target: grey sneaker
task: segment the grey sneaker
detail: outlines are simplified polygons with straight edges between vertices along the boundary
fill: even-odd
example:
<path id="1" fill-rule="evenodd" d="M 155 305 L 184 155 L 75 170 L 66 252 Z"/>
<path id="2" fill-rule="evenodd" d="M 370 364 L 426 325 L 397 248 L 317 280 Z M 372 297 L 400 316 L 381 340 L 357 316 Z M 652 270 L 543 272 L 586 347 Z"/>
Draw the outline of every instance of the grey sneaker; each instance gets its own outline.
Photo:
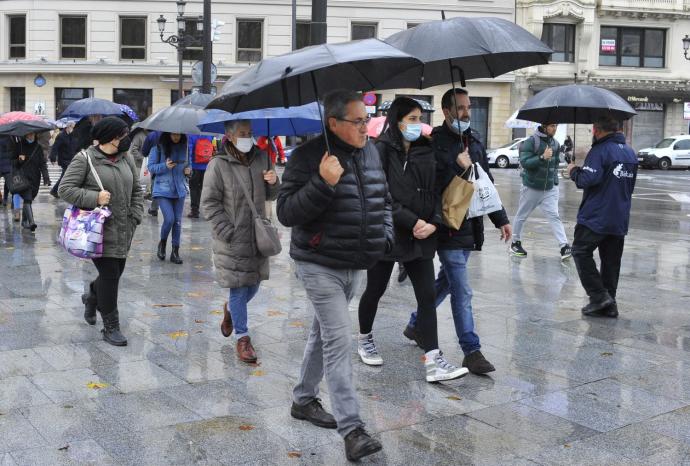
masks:
<path id="1" fill-rule="evenodd" d="M 440 350 L 430 357 L 425 355 L 426 381 L 429 382 L 435 382 L 451 380 L 463 377 L 469 373 L 468 369 L 463 367 L 456 367 L 445 360 L 443 354 Z"/>
<path id="2" fill-rule="evenodd" d="M 359 338 L 358 343 L 358 353 L 363 363 L 373 366 L 379 366 L 383 364 L 382 358 L 379 354 L 373 339 L 373 335 L 370 333 Z"/>

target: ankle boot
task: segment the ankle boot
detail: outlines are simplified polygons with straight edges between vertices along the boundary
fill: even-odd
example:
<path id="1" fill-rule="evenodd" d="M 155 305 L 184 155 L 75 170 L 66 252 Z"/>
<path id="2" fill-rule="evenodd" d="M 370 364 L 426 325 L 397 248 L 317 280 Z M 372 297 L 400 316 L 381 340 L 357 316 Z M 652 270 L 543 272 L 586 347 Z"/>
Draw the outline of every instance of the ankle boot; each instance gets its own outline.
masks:
<path id="1" fill-rule="evenodd" d="M 158 246 L 157 252 L 157 256 L 159 259 L 164 261 L 166 256 L 166 247 L 167 241 L 165 240 L 160 240 Z"/>
<path id="2" fill-rule="evenodd" d="M 82 301 L 85 305 L 84 318 L 86 322 L 90 325 L 95 325 L 97 322 L 97 297 L 94 288 L 94 283 L 90 282 L 88 292 L 82 295 Z"/>
<path id="3" fill-rule="evenodd" d="M 183 262 L 181 258 L 179 256 L 179 246 L 172 246 L 172 250 L 170 258 L 170 261 L 175 264 L 182 264 Z"/>
<path id="4" fill-rule="evenodd" d="M 15 222 L 20 222 L 21 218 L 21 209 L 13 209 L 14 221 Z"/>
<path id="5" fill-rule="evenodd" d="M 31 221 L 30 206 L 26 201 L 23 205 L 21 213 L 21 226 L 24 228 L 29 229 L 31 226 Z"/>
<path id="6" fill-rule="evenodd" d="M 28 227 L 32 232 L 36 230 L 37 226 L 34 220 L 33 212 L 32 207 L 32 203 L 30 202 L 25 202 L 24 205 L 25 213 L 26 211 L 27 221 Z"/>
<path id="7" fill-rule="evenodd" d="M 104 341 L 114 346 L 127 346 L 127 340 L 121 332 L 119 322 L 119 311 L 116 309 L 110 313 L 105 315 L 101 314 L 104 326 L 102 332 Z"/>

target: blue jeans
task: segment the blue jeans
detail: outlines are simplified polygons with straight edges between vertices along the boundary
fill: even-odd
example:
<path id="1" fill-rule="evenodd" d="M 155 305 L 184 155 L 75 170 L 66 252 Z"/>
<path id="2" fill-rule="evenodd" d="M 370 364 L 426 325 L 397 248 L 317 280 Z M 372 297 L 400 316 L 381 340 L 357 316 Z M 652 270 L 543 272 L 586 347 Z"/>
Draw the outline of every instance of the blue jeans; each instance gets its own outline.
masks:
<path id="1" fill-rule="evenodd" d="M 12 199 L 12 203 L 13 209 L 21 209 L 22 207 L 22 203 L 23 197 L 19 194 L 13 194 Z"/>
<path id="2" fill-rule="evenodd" d="M 472 310 L 472 290 L 469 283 L 467 268 L 467 264 L 470 254 L 469 250 L 439 250 L 438 255 L 441 262 L 441 267 L 435 282 L 436 298 L 436 308 L 440 305 L 450 293 L 451 299 L 451 306 L 453 318 L 460 345 L 465 355 L 478 351 L 481 347 L 478 336 L 474 331 L 474 324 Z M 418 313 L 412 312 L 409 325 L 415 326 Z"/>
<path id="3" fill-rule="evenodd" d="M 255 285 L 236 288 L 231 288 L 229 292 L 229 308 L 236 338 L 240 338 L 244 336 L 248 335 L 248 324 L 247 305 L 257 293 L 259 289 L 259 283 Z"/>
<path id="4" fill-rule="evenodd" d="M 159 197 L 157 199 L 162 212 L 164 221 L 161 227 L 161 240 L 166 241 L 172 228 L 172 246 L 176 247 L 180 245 L 181 229 L 181 222 L 184 206 L 185 197 L 171 198 Z"/>

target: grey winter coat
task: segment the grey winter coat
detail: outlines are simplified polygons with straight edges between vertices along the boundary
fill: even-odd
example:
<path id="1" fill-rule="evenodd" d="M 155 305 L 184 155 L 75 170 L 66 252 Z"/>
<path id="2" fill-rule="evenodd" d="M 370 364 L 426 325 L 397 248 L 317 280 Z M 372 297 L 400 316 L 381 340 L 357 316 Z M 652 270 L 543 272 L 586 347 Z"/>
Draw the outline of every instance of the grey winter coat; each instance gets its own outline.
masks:
<path id="1" fill-rule="evenodd" d="M 128 152 L 133 159 L 137 168 L 140 170 L 143 164 L 144 156 L 141 149 L 146 138 L 147 134 L 143 129 L 139 129 L 134 131 L 135 135 L 130 135 L 131 139 L 131 143 L 130 148 Z M 140 175 L 137 173 L 137 177 Z"/>
<path id="2" fill-rule="evenodd" d="M 143 196 L 134 161 L 127 153 L 119 153 L 112 163 L 95 145 L 86 149 L 106 191 L 111 193 L 109 208 L 113 214 L 105 221 L 104 234 L 104 246 L 103 257 L 126 258 L 128 254 L 136 227 L 141 223 L 143 212 Z M 67 169 L 60 183 L 58 192 L 60 197 L 67 202 L 83 209 L 94 209 L 97 205 L 98 196 L 100 189 L 83 153 L 79 152 L 74 157 Z"/>
<path id="3" fill-rule="evenodd" d="M 217 272 L 217 280 L 222 288 L 235 288 L 254 285 L 269 278 L 269 260 L 258 253 L 255 246 L 253 217 L 241 187 L 237 184 L 239 179 L 246 185 L 253 198 L 257 210 L 261 215 L 265 215 L 265 201 L 277 198 L 280 182 L 270 185 L 263 180 L 263 171 L 273 169 L 268 155 L 255 146 L 247 155 L 249 166 L 243 165 L 235 156 L 230 155 L 226 145 L 225 153 L 214 156 L 208 165 L 204 179 L 201 200 L 201 211 L 205 219 L 209 221 L 212 227 L 214 264 Z"/>

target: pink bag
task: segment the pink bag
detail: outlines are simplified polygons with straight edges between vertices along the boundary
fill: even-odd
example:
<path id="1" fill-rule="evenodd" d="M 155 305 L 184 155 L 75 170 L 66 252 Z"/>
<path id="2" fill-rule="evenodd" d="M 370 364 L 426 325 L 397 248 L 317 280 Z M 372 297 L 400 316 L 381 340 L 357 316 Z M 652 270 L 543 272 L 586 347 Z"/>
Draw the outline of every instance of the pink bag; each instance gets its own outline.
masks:
<path id="1" fill-rule="evenodd" d="M 92 210 L 79 209 L 75 205 L 65 209 L 61 228 L 58 239 L 59 244 L 70 254 L 79 258 L 86 259 L 100 258 L 103 254 L 103 241 L 104 223 L 113 213 L 106 207 L 98 207 Z M 87 152 L 82 152 L 88 161 L 91 172 L 94 176 L 101 190 L 103 190 L 103 186 Z"/>

